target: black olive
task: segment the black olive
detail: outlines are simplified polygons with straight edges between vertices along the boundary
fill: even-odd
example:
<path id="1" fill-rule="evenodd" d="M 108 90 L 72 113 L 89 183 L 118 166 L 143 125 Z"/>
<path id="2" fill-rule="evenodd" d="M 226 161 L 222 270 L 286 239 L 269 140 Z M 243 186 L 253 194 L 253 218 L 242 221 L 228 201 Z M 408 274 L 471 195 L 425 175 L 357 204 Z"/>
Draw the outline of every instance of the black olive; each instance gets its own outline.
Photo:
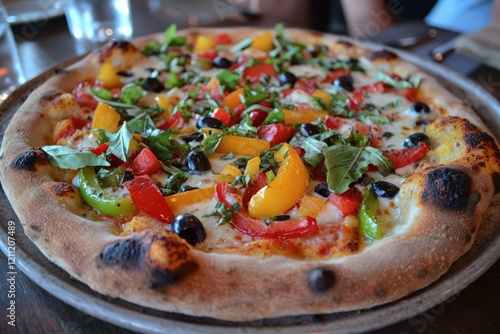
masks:
<path id="1" fill-rule="evenodd" d="M 309 287 L 312 291 L 319 292 L 323 292 L 329 289 L 334 285 L 335 281 L 335 277 L 334 273 L 330 270 L 323 268 L 316 268 L 309 271 L 308 282 Z"/>
<path id="2" fill-rule="evenodd" d="M 285 72 L 280 73 L 278 77 L 279 81 L 282 86 L 289 83 L 292 88 L 297 80 L 297 78 L 293 73 L 285 71 Z"/>
<path id="3" fill-rule="evenodd" d="M 317 57 L 319 54 L 328 52 L 329 50 L 328 46 L 327 46 L 323 44 L 317 44 L 313 45 L 309 45 L 307 46 L 307 50 L 313 57 Z"/>
<path id="4" fill-rule="evenodd" d="M 370 181 L 370 177 L 365 173 L 361 174 L 363 175 L 355 182 L 362 186 L 366 186 L 368 185 Z"/>
<path id="5" fill-rule="evenodd" d="M 421 119 L 423 120 L 417 120 L 415 123 L 416 126 L 424 126 L 428 124 L 430 122 L 427 120 Z"/>
<path id="6" fill-rule="evenodd" d="M 186 158 L 186 162 L 185 162 L 188 172 L 192 173 L 201 172 L 207 171 L 211 169 L 211 165 L 209 160 L 206 154 L 203 152 L 199 150 L 194 150 L 190 152 L 189 153 Z"/>
<path id="7" fill-rule="evenodd" d="M 124 170 L 122 179 L 121 182 L 122 186 L 123 184 L 124 183 L 130 180 L 134 179 L 134 174 L 130 171 L 125 171 Z"/>
<path id="8" fill-rule="evenodd" d="M 290 215 L 276 215 L 278 216 L 274 216 L 274 221 L 285 221 L 290 219 Z"/>
<path id="9" fill-rule="evenodd" d="M 349 60 L 349 64 L 353 65 L 351 66 L 355 66 L 359 65 L 359 60 L 356 58 L 350 58 Z"/>
<path id="10" fill-rule="evenodd" d="M 328 197 L 330 195 L 330 191 L 328 186 L 326 182 L 322 182 L 322 183 L 317 184 L 314 189 L 315 192 L 324 197 Z"/>
<path id="11" fill-rule="evenodd" d="M 416 147 L 417 146 L 422 142 L 426 144 L 426 145 L 430 147 L 431 145 L 431 141 L 429 137 L 423 133 L 419 132 L 420 133 L 415 133 L 411 135 L 404 140 L 403 147 L 408 148 Z"/>
<path id="12" fill-rule="evenodd" d="M 158 79 L 149 77 L 145 79 L 142 84 L 142 88 L 147 91 L 158 92 L 160 92 L 165 89 L 163 85 Z"/>
<path id="13" fill-rule="evenodd" d="M 133 75 L 133 73 L 132 72 L 124 71 L 119 71 L 118 70 L 117 75 L 124 77 L 132 77 Z"/>
<path id="14" fill-rule="evenodd" d="M 341 76 L 335 79 L 333 84 L 336 86 L 340 87 L 349 92 L 353 92 L 354 90 L 353 84 L 353 80 L 352 76 L 346 75 L 348 76 Z"/>
<path id="15" fill-rule="evenodd" d="M 189 244 L 194 245 L 204 241 L 206 237 L 206 231 L 203 225 L 197 217 L 189 213 L 184 213 L 176 216 L 171 226 L 171 230 L 182 238 L 186 240 Z"/>
<path id="16" fill-rule="evenodd" d="M 375 192 L 376 196 L 386 198 L 392 198 L 397 195 L 399 191 L 399 187 L 393 184 L 386 181 L 377 181 L 372 184 L 372 188 Z"/>
<path id="17" fill-rule="evenodd" d="M 418 113 L 430 113 L 430 109 L 428 105 L 426 103 L 420 102 L 415 102 L 410 108 L 411 111 Z"/>
<path id="18" fill-rule="evenodd" d="M 304 136 L 305 137 L 309 137 L 309 136 L 317 134 L 321 132 L 320 128 L 317 125 L 309 123 L 304 123 L 306 124 L 301 124 L 300 129 L 299 127 L 300 134 Z"/>
<path id="19" fill-rule="evenodd" d="M 220 129 L 224 128 L 224 125 L 219 119 L 207 116 L 205 117 L 203 117 L 198 120 L 196 126 L 199 128 L 207 128 L 205 127 L 212 128 Z"/>
<path id="20" fill-rule="evenodd" d="M 187 143 L 192 142 L 194 141 L 199 142 L 203 140 L 203 134 L 199 132 L 196 132 L 192 133 L 180 136 L 180 137 L 183 141 Z"/>
<path id="21" fill-rule="evenodd" d="M 218 56 L 213 61 L 213 65 L 217 68 L 229 68 L 232 64 L 232 62 L 228 59 L 224 57 Z"/>

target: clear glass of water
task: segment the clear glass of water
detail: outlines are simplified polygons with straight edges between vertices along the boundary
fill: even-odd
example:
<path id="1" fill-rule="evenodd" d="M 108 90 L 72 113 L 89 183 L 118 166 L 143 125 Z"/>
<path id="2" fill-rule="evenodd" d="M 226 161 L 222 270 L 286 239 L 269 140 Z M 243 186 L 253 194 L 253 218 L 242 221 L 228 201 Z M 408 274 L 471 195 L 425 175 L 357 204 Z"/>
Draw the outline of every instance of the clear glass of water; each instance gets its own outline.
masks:
<path id="1" fill-rule="evenodd" d="M 69 29 L 77 44 L 77 52 L 82 53 L 91 49 L 107 41 L 114 39 L 128 39 L 132 36 L 133 30 L 130 15 L 130 5 L 129 0 L 66 0 L 65 7 L 65 13 Z"/>
<path id="2" fill-rule="evenodd" d="M 7 21 L 7 14 L 1 2 L 0 3 L 0 103 L 7 98 L 10 93 L 18 86 L 25 82 L 25 78 L 23 74 L 16 45 L 13 34 Z"/>

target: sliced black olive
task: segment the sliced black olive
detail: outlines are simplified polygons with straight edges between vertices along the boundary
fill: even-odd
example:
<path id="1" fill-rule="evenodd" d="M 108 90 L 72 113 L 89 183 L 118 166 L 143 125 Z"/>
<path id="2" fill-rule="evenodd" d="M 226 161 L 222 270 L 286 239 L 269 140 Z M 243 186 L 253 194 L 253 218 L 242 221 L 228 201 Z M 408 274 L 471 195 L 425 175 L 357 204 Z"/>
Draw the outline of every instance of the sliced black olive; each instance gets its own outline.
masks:
<path id="1" fill-rule="evenodd" d="M 180 137 L 183 141 L 187 143 L 192 142 L 194 141 L 199 142 L 203 140 L 203 134 L 199 132 L 196 132 L 192 133 L 181 136 Z"/>
<path id="2" fill-rule="evenodd" d="M 124 71 L 119 71 L 118 70 L 117 75 L 124 77 L 132 77 L 133 75 L 133 73 L 132 72 Z"/>
<path id="3" fill-rule="evenodd" d="M 431 146 L 431 141 L 429 137 L 423 133 L 419 132 L 420 133 L 415 133 L 411 135 L 404 140 L 403 147 L 408 148 L 416 147 L 417 146 L 422 142 L 426 144 L 427 146 Z"/>
<path id="4" fill-rule="evenodd" d="M 289 83 L 292 88 L 297 80 L 297 78 L 293 73 L 285 71 L 285 72 L 280 73 L 278 77 L 279 81 L 282 86 Z"/>
<path id="5" fill-rule="evenodd" d="M 349 92 L 353 92 L 354 90 L 353 84 L 353 80 L 352 76 L 346 75 L 348 76 L 341 76 L 335 79 L 333 84 L 336 86 L 340 87 Z"/>
<path id="6" fill-rule="evenodd" d="M 232 62 L 228 59 L 224 57 L 218 56 L 213 61 L 213 65 L 217 68 L 229 68 L 232 64 Z"/>
<path id="7" fill-rule="evenodd" d="M 221 129 L 225 126 L 224 125 L 219 119 L 207 116 L 208 117 L 203 117 L 198 120 L 196 126 L 199 128 L 203 128 L 207 127 L 212 128 Z"/>
<path id="8" fill-rule="evenodd" d="M 356 66 L 359 65 L 359 60 L 356 58 L 351 58 L 350 57 L 349 62 L 352 66 Z"/>
<path id="9" fill-rule="evenodd" d="M 410 108 L 411 111 L 418 113 L 430 113 L 430 109 L 428 105 L 426 103 L 420 102 L 415 102 Z"/>
<path id="10" fill-rule="evenodd" d="M 278 215 L 273 217 L 273 220 L 276 221 L 285 221 L 290 219 L 290 215 L 286 215 L 282 214 L 284 215 Z"/>
<path id="11" fill-rule="evenodd" d="M 134 179 L 134 174 L 130 171 L 124 171 L 123 173 L 123 177 L 121 181 L 122 186 L 123 184 L 124 183 L 130 180 Z"/>
<path id="12" fill-rule="evenodd" d="M 415 123 L 416 126 L 424 126 L 428 124 L 430 122 L 427 120 L 423 119 L 421 120 L 417 120 Z"/>
<path id="13" fill-rule="evenodd" d="M 328 46 L 327 46 L 323 44 L 317 44 L 313 45 L 309 45 L 307 46 L 307 50 L 313 57 L 317 57 L 319 54 L 328 52 L 329 50 Z"/>
<path id="14" fill-rule="evenodd" d="M 392 198 L 398 194 L 400 188 L 393 184 L 389 182 L 385 181 L 377 181 L 372 184 L 372 188 L 375 192 L 376 196 L 384 198 Z"/>
<path id="15" fill-rule="evenodd" d="M 309 136 L 317 134 L 321 132 L 320 128 L 317 125 L 309 123 L 304 123 L 306 124 L 301 124 L 300 129 L 299 127 L 300 134 L 304 136 L 305 137 L 309 137 Z"/>
<path id="16" fill-rule="evenodd" d="M 207 171 L 211 169 L 211 165 L 209 160 L 206 154 L 203 152 L 199 150 L 193 150 L 187 155 L 185 163 L 188 171 L 189 172 L 194 174 L 198 172 L 202 172 Z"/>
<path id="17" fill-rule="evenodd" d="M 145 79 L 142 84 L 142 88 L 145 90 L 155 92 L 161 92 L 164 88 L 163 84 L 158 80 L 158 79 L 149 77 Z"/>
<path id="18" fill-rule="evenodd" d="M 308 282 L 309 287 L 312 291 L 319 292 L 323 292 L 329 289 L 334 285 L 335 281 L 335 277 L 334 273 L 330 270 L 323 268 L 316 268 L 309 271 Z"/>
<path id="19" fill-rule="evenodd" d="M 206 237 L 206 231 L 203 225 L 197 217 L 189 213 L 184 213 L 176 216 L 171 226 L 172 231 L 177 234 L 182 238 L 186 240 L 189 244 L 194 245 L 204 241 Z"/>
<path id="20" fill-rule="evenodd" d="M 330 195 L 330 191 L 328 186 L 326 182 L 322 182 L 322 183 L 317 184 L 314 189 L 315 192 L 324 197 L 328 197 Z"/>
<path id="21" fill-rule="evenodd" d="M 355 182 L 362 186 L 366 186 L 368 185 L 370 181 L 370 177 L 365 173 L 361 174 L 363 175 Z"/>

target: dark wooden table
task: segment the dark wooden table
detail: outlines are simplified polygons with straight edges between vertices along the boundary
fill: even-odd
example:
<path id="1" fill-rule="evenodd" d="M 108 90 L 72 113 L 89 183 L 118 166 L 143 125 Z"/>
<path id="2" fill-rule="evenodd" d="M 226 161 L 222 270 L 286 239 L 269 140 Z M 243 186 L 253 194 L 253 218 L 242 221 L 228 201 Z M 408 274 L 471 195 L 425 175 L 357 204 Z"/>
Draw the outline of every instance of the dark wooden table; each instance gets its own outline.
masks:
<path id="1" fill-rule="evenodd" d="M 372 332 L 377 334 L 396 333 L 406 334 L 439 333 L 500 333 L 500 262 L 497 261 L 488 271 L 463 291 L 423 313 L 410 319 Z M 42 289 L 22 273 L 18 272 L 16 279 L 16 327 L 8 326 L 6 317 L 8 304 L 7 257 L 1 252 L 0 257 L 0 333 L 131 333 L 130 331 L 107 323 L 86 314 L 60 301 Z M 134 35 L 139 36 L 162 31 L 172 22 L 176 22 L 180 27 L 187 26 L 189 22 L 201 25 L 223 26 L 240 25 L 251 25 L 270 26 L 278 21 L 270 16 L 262 18 L 243 16 L 230 9 L 223 13 L 216 11 L 212 1 L 158 2 L 161 6 L 152 6 L 158 1 L 146 1 L 132 1 L 133 12 Z M 64 17 L 39 22 L 13 26 L 27 78 L 32 78 L 54 64 L 73 57 L 77 54 Z M 461 55 L 453 54 L 444 60 L 443 64 L 477 81 L 498 98 L 500 98 L 500 72 Z M 423 28 L 422 23 L 411 23 L 384 32 L 371 38 L 375 41 L 386 42 Z M 437 40 L 409 50 L 427 57 L 429 49 L 456 35 L 452 32 L 441 31 Z"/>

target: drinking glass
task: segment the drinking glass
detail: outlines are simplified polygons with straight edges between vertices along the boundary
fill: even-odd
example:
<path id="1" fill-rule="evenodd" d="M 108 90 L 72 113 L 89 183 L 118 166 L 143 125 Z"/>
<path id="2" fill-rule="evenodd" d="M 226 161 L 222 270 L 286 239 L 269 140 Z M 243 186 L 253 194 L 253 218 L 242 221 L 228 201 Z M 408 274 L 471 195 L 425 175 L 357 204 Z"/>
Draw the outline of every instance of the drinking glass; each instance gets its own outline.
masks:
<path id="1" fill-rule="evenodd" d="M 7 14 L 1 2 L 0 3 L 0 103 L 7 98 L 10 93 L 18 86 L 24 83 L 25 81 L 14 37 L 7 21 Z"/>
<path id="2" fill-rule="evenodd" d="M 114 39 L 129 39 L 133 32 L 130 15 L 130 5 L 129 0 L 66 0 L 65 11 L 69 29 L 77 44 L 77 52 L 82 53 L 91 49 L 107 41 Z"/>

